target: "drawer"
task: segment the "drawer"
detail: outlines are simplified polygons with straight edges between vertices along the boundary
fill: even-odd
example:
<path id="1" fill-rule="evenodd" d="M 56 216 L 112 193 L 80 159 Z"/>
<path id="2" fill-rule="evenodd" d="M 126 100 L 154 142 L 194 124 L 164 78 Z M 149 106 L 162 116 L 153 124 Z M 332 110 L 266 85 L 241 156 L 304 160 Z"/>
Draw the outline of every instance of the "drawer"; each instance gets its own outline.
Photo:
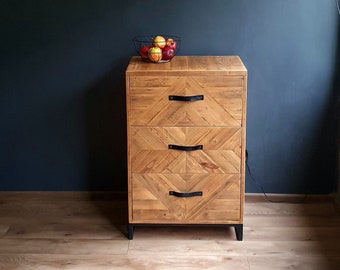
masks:
<path id="1" fill-rule="evenodd" d="M 152 223 L 205 223 L 210 224 L 238 222 L 241 218 L 241 189 L 240 187 L 241 179 L 239 174 L 222 175 L 169 174 L 168 174 L 132 174 L 132 223 L 134 219 L 139 222 Z"/>
<path id="2" fill-rule="evenodd" d="M 240 173 L 242 153 L 241 154 L 242 128 L 224 128 L 216 127 L 212 128 L 202 127 L 132 127 L 130 130 L 130 141 L 131 145 L 129 154 L 131 167 L 133 173 L 184 173 L 209 174 Z"/>
<path id="3" fill-rule="evenodd" d="M 242 113 L 244 93 L 244 80 L 242 76 L 192 76 L 188 77 L 176 76 L 131 76 L 128 81 L 129 85 L 129 90 L 128 117 L 129 125 L 168 126 L 242 126 Z"/>

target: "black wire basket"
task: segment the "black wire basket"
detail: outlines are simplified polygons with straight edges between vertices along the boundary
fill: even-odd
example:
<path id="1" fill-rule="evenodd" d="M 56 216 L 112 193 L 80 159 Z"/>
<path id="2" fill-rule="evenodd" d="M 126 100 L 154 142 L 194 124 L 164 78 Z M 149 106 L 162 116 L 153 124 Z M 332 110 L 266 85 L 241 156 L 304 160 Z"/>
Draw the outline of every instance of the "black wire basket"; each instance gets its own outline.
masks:
<path id="1" fill-rule="evenodd" d="M 170 62 L 178 53 L 180 48 L 181 42 L 181 38 L 177 36 L 159 35 L 157 36 L 137 36 L 133 38 L 133 42 L 137 52 L 141 57 L 143 61 L 153 63 L 163 63 Z"/>

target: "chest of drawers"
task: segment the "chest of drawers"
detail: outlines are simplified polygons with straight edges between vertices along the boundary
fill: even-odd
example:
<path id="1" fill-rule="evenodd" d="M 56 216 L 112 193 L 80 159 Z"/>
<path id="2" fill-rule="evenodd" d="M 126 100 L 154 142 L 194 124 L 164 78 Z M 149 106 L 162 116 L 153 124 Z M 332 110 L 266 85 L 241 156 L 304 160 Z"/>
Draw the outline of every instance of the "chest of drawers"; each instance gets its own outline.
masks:
<path id="1" fill-rule="evenodd" d="M 128 237 L 132 240 L 135 226 L 153 224 L 184 225 L 196 224 L 234 226 L 238 241 L 242 240 L 243 224 L 245 161 L 246 103 L 247 70 L 238 56 L 176 56 L 170 63 L 154 64 L 144 62 L 138 57 L 132 57 L 126 71 L 127 138 L 128 164 Z"/>

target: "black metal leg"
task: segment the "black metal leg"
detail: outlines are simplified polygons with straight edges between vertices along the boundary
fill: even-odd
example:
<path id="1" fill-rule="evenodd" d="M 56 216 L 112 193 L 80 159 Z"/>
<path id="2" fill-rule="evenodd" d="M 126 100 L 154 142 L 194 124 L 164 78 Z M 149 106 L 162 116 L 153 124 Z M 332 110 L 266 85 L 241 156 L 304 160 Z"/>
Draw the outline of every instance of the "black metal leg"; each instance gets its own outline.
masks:
<path id="1" fill-rule="evenodd" d="M 128 226 L 128 239 L 131 240 L 133 239 L 134 231 L 134 226 L 130 224 Z"/>
<path id="2" fill-rule="evenodd" d="M 236 237 L 238 241 L 242 241 L 243 239 L 243 224 L 237 224 L 239 225 L 235 225 L 234 229 L 235 228 Z"/>

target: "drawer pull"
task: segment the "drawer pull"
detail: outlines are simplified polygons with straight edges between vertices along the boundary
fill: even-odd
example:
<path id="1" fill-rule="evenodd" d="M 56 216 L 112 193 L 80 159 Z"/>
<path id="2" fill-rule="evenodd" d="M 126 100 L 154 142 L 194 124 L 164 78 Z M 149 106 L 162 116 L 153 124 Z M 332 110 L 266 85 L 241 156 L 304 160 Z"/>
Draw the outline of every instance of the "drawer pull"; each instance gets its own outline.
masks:
<path id="1" fill-rule="evenodd" d="M 186 146 L 174 145 L 170 144 L 169 146 L 168 144 L 168 149 L 178 150 L 185 151 L 190 151 L 201 150 L 203 149 L 203 145 L 190 146 Z"/>
<path id="2" fill-rule="evenodd" d="M 172 191 L 169 191 L 169 195 L 172 196 L 184 198 L 187 197 L 193 197 L 202 196 L 203 194 L 203 192 L 201 191 L 194 192 L 184 193 Z"/>
<path id="3" fill-rule="evenodd" d="M 204 95 L 187 96 L 181 96 L 173 95 L 169 95 L 169 100 L 178 101 L 186 101 L 184 102 L 192 101 L 190 102 L 195 101 L 204 100 Z"/>

